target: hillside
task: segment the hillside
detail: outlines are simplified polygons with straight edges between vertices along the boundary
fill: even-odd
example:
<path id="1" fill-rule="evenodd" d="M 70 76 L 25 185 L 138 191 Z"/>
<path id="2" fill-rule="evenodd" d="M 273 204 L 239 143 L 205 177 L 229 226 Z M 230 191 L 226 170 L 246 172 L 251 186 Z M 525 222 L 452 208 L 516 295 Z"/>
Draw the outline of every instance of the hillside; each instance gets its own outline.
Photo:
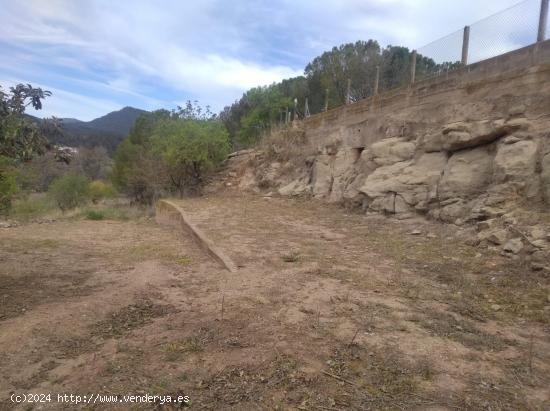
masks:
<path id="1" fill-rule="evenodd" d="M 104 146 L 109 152 L 113 152 L 121 141 L 125 138 L 138 116 L 147 111 L 131 107 L 124 107 L 123 109 L 111 112 L 101 117 L 87 122 L 72 118 L 62 118 L 63 134 L 51 139 L 53 144 L 65 145 L 74 147 L 83 146 L 87 147 Z"/>

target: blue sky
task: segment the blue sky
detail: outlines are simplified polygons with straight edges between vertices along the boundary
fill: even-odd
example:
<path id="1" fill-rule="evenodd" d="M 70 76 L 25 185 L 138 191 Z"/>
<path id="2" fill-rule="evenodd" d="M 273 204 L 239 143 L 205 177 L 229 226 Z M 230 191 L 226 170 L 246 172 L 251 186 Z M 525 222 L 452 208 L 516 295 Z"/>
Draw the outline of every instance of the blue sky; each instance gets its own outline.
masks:
<path id="1" fill-rule="evenodd" d="M 222 1 L 210 0 L 192 1 L 164 0 L 154 1 L 28 0 L 22 1 L 0 0 L 0 85 L 6 87 L 21 81 L 52 90 L 53 96 L 47 99 L 43 111 L 29 113 L 42 116 L 74 117 L 84 120 L 90 120 L 128 105 L 144 109 L 171 108 L 188 100 L 197 100 L 217 111 L 237 99 L 250 87 L 269 84 L 287 77 L 300 75 L 309 60 L 336 45 L 357 40 L 377 39 L 383 46 L 389 44 L 417 48 L 514 4 L 518 0 L 468 0 L 449 2 L 430 0 L 330 0 L 305 1 L 293 0 L 246 1 L 242 0 Z"/>

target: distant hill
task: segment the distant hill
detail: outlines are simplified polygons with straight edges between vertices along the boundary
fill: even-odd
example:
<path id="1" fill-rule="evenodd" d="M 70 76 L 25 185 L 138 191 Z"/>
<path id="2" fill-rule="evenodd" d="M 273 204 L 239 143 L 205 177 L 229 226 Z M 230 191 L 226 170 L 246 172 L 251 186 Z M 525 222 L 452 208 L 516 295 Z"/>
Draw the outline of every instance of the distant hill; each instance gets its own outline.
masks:
<path id="1" fill-rule="evenodd" d="M 63 133 L 52 140 L 51 143 L 61 145 L 75 147 L 83 146 L 87 147 L 104 146 L 111 153 L 113 153 L 122 140 L 126 137 L 138 116 L 147 111 L 131 107 L 124 107 L 123 109 L 111 112 L 101 117 L 87 122 L 72 118 L 61 118 Z"/>

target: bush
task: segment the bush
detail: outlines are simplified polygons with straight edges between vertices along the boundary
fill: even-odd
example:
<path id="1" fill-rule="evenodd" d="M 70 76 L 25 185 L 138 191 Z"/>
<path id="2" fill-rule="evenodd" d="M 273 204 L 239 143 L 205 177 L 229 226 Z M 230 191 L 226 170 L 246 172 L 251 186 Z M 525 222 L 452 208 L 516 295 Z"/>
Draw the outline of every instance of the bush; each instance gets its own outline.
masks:
<path id="1" fill-rule="evenodd" d="M 110 184 L 106 183 L 102 181 L 97 180 L 90 183 L 89 190 L 89 196 L 94 204 L 102 200 L 107 198 L 111 198 L 115 197 L 116 193 L 114 187 Z"/>
<path id="2" fill-rule="evenodd" d="M 88 179 L 86 177 L 77 175 L 65 175 L 54 180 L 51 184 L 48 190 L 48 194 L 52 197 L 60 209 L 64 211 L 71 209 L 83 204 L 87 201 L 89 194 L 89 188 L 90 184 Z"/>
<path id="3" fill-rule="evenodd" d="M 105 217 L 104 213 L 103 213 L 100 211 L 91 210 L 87 212 L 86 217 L 87 219 L 96 221 L 103 220 Z"/>

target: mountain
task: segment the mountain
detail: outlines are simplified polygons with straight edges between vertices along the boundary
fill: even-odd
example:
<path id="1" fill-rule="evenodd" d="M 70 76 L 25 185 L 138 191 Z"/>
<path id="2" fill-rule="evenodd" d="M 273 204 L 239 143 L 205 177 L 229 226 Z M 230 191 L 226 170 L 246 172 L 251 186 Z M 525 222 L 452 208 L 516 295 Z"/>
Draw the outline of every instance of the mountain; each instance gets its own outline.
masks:
<path id="1" fill-rule="evenodd" d="M 62 122 L 62 134 L 52 138 L 50 142 L 54 144 L 75 147 L 83 146 L 88 147 L 103 146 L 112 154 L 118 145 L 127 135 L 138 116 L 147 111 L 131 107 L 124 107 L 123 109 L 111 112 L 103 116 L 87 122 L 72 118 L 61 118 Z"/>

